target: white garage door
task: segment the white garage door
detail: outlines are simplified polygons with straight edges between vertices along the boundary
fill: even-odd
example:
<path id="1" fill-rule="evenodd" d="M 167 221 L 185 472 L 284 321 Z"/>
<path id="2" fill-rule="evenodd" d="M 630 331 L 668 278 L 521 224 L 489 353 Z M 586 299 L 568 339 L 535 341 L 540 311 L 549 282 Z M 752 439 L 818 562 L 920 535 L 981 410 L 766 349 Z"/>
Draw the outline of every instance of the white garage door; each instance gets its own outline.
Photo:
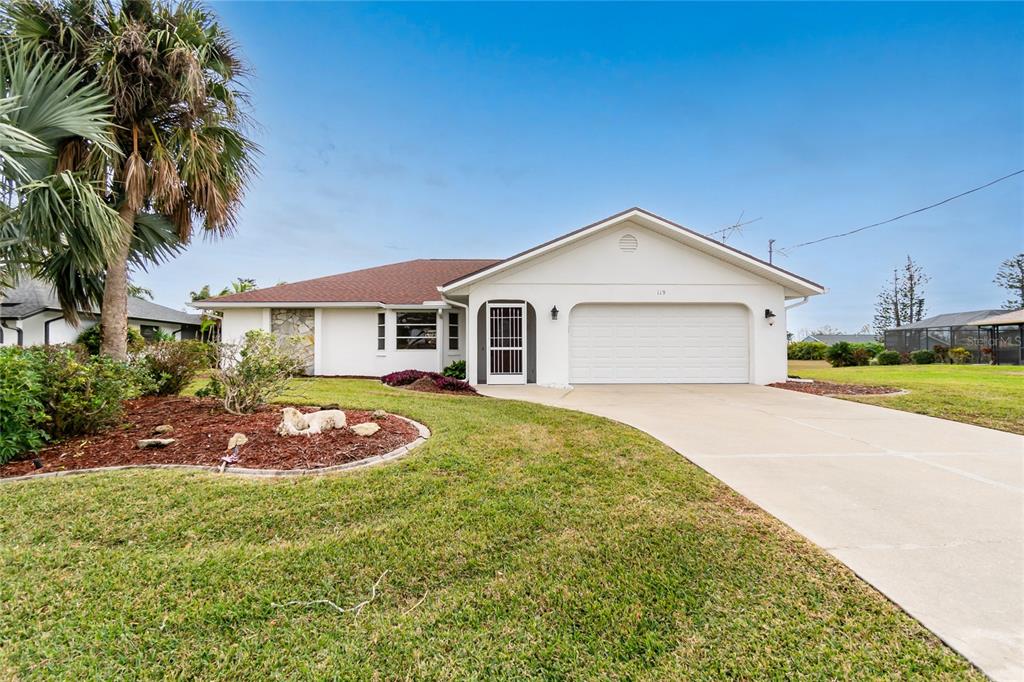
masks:
<path id="1" fill-rule="evenodd" d="M 709 304 L 587 304 L 574 307 L 570 319 L 570 383 L 748 383 L 748 314 L 745 308 L 735 305 Z"/>

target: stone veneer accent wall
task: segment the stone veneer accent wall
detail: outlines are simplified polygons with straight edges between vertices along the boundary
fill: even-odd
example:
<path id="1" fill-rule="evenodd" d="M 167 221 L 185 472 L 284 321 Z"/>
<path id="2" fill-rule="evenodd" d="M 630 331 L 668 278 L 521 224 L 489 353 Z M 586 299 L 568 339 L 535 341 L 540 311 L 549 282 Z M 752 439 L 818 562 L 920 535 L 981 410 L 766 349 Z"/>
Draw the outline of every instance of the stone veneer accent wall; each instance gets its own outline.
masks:
<path id="1" fill-rule="evenodd" d="M 314 371 L 314 355 L 315 335 L 314 310 L 310 309 L 280 308 L 272 308 L 271 313 L 271 332 L 279 338 L 297 338 L 301 340 L 300 351 L 304 364 L 306 374 L 312 375 Z"/>

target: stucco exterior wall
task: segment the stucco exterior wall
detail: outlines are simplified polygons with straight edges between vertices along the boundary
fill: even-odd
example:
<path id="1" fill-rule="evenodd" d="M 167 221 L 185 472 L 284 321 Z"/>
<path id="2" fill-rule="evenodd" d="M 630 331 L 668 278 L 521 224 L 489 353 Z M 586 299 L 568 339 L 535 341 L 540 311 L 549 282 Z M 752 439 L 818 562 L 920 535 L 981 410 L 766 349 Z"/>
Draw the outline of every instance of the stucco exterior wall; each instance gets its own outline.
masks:
<path id="1" fill-rule="evenodd" d="M 331 375 L 378 376 L 405 369 L 418 369 L 426 371 L 438 371 L 439 362 L 437 350 L 395 350 L 395 310 L 326 308 L 321 310 L 321 327 L 320 360 L 316 374 Z M 376 318 L 380 312 L 385 312 L 385 350 L 377 350 L 378 327 Z"/>
<path id="2" fill-rule="evenodd" d="M 426 371 L 438 371 L 454 360 L 463 359 L 465 355 L 465 313 L 461 309 L 453 310 L 459 314 L 460 341 L 458 350 L 450 350 L 448 340 L 448 310 L 443 310 L 438 319 L 438 348 L 431 350 L 397 350 L 396 345 L 396 315 L 401 309 L 323 307 L 314 309 L 314 375 L 378 376 L 405 369 L 418 369 Z M 250 329 L 270 329 L 270 308 L 240 308 L 222 310 L 222 336 L 224 340 L 236 342 Z M 381 311 L 385 313 L 385 350 L 377 350 L 377 316 Z"/>
<path id="3" fill-rule="evenodd" d="M 221 333 L 221 340 L 226 343 L 236 343 L 241 341 L 247 331 L 255 329 L 270 331 L 270 313 L 269 308 L 241 308 L 241 309 L 222 310 Z"/>
<path id="4" fill-rule="evenodd" d="M 467 287 L 471 320 L 488 300 L 526 300 L 536 308 L 537 384 L 562 387 L 569 384 L 569 325 L 571 308 L 582 303 L 724 303 L 743 305 L 749 312 L 750 381 L 759 385 L 786 379 L 786 340 L 785 295 L 783 287 L 638 225 L 626 223 Z M 468 327 L 468 347 L 481 348 L 486 342 L 479 334 L 475 324 Z M 619 240 L 629 233 L 638 239 L 635 251 L 622 251 Z M 476 379 L 477 353 L 469 353 L 469 377 Z M 763 318 L 766 307 L 777 315 L 772 326 Z M 558 320 L 551 320 L 551 307 L 559 308 Z"/>

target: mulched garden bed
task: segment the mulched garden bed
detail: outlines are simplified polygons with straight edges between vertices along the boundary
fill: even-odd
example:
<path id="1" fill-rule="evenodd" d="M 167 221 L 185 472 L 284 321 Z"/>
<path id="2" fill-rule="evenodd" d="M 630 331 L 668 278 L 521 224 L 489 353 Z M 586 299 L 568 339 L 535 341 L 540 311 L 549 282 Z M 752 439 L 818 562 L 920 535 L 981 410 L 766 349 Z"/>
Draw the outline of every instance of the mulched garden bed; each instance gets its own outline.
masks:
<path id="1" fill-rule="evenodd" d="M 345 410 L 348 426 L 373 421 L 382 428 L 370 437 L 359 436 L 347 429 L 336 429 L 312 436 L 278 436 L 275 431 L 280 422 L 282 405 L 267 406 L 252 414 L 239 416 L 226 413 L 218 401 L 184 397 L 159 398 L 147 397 L 125 402 L 124 424 L 95 435 L 75 438 L 44 449 L 24 460 L 14 461 L 0 467 L 0 478 L 65 470 L 136 464 L 179 464 L 220 466 L 229 439 L 236 433 L 244 433 L 249 441 L 240 448 L 238 462 L 230 466 L 246 468 L 292 470 L 324 468 L 385 454 L 415 440 L 419 434 L 415 426 L 391 414 L 375 420 L 368 411 Z M 152 437 L 177 439 L 175 443 L 162 448 L 137 449 L 136 441 Z M 173 431 L 165 435 L 154 435 L 154 428 L 165 424 L 172 425 Z M 295 406 L 302 412 L 316 411 L 318 407 Z M 32 457 L 41 459 L 44 467 L 36 469 Z"/>
<path id="2" fill-rule="evenodd" d="M 876 386 L 834 383 L 821 381 L 803 382 L 788 381 L 768 384 L 772 387 L 818 395 L 880 395 L 902 393 L 901 389 L 883 386 Z"/>
<path id="3" fill-rule="evenodd" d="M 430 378 L 425 376 L 420 378 L 413 382 L 400 387 L 407 390 L 430 393 L 440 393 L 452 395 L 461 395 L 483 397 L 474 390 L 470 390 L 456 391 L 449 389 L 442 388 L 436 385 L 435 381 Z"/>

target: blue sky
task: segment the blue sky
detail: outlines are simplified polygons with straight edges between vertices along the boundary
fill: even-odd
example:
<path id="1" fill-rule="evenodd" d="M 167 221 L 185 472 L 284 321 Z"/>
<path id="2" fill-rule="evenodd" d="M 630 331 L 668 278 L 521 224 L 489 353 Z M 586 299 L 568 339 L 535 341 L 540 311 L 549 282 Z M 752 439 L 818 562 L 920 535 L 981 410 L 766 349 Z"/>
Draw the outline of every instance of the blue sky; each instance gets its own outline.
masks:
<path id="1" fill-rule="evenodd" d="M 180 308 L 190 289 L 248 275 L 264 286 L 419 257 L 503 257 L 636 204 L 702 232 L 716 230 L 739 217 L 761 218 L 729 243 L 764 258 L 769 237 L 783 246 L 885 219 L 1024 167 L 1024 4 L 357 4 L 245 2 L 213 5 L 253 65 L 252 105 L 264 154 L 234 237 L 220 242 L 198 241 L 180 258 L 135 277 L 155 291 L 157 301 Z M 851 331 L 871 321 L 876 294 L 893 267 L 911 253 L 933 277 L 926 290 L 930 312 L 996 307 L 1006 298 L 991 282 L 999 261 L 1024 249 L 1024 175 L 949 205 L 860 235 L 794 251 L 777 264 L 827 285 L 831 292 L 792 313 L 791 331 L 828 324 Z"/>

